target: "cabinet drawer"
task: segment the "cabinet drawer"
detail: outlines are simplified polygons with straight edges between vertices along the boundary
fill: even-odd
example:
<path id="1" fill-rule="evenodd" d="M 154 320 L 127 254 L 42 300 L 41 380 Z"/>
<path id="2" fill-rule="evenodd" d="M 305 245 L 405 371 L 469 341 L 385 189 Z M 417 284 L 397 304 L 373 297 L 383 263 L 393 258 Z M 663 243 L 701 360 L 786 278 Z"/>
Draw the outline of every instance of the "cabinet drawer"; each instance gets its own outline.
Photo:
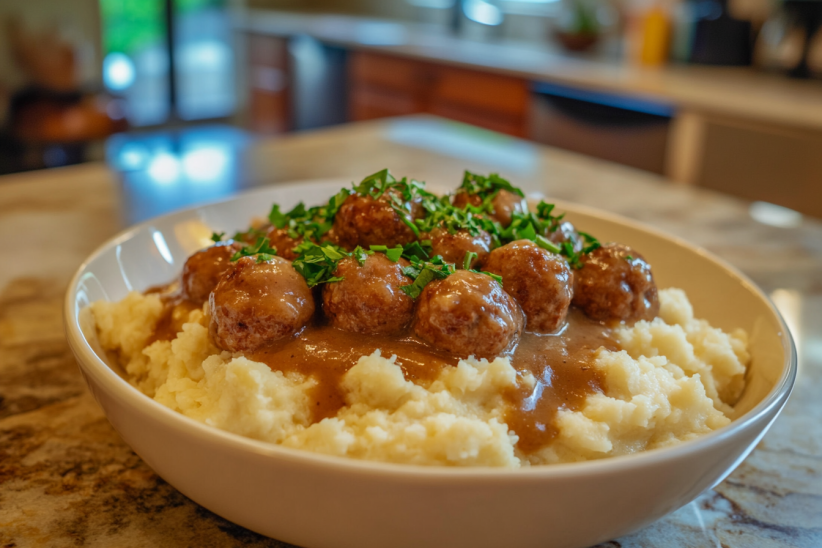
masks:
<path id="1" fill-rule="evenodd" d="M 525 125 L 521 116 L 515 116 L 490 112 L 481 112 L 475 109 L 463 107 L 452 103 L 443 102 L 439 103 L 435 102 L 430 107 L 428 111 L 432 114 L 498 132 L 519 137 L 526 137 Z"/>
<path id="2" fill-rule="evenodd" d="M 423 108 L 413 94 L 397 90 L 387 90 L 364 85 L 356 85 L 351 88 L 349 101 L 351 118 L 356 121 L 385 117 L 406 115 L 423 112 Z"/>
<path id="3" fill-rule="evenodd" d="M 468 107 L 516 116 L 523 116 L 527 109 L 529 94 L 527 83 L 523 79 L 496 75 L 479 72 L 447 67 L 439 67 L 437 73 L 433 90 L 434 100 L 439 103 L 450 103 L 464 107 Z"/>
<path id="4" fill-rule="evenodd" d="M 350 75 L 356 83 L 365 83 L 377 86 L 410 92 L 420 90 L 424 85 L 426 78 L 426 68 L 424 64 L 416 61 L 395 57 L 369 53 L 356 52 L 351 59 Z"/>

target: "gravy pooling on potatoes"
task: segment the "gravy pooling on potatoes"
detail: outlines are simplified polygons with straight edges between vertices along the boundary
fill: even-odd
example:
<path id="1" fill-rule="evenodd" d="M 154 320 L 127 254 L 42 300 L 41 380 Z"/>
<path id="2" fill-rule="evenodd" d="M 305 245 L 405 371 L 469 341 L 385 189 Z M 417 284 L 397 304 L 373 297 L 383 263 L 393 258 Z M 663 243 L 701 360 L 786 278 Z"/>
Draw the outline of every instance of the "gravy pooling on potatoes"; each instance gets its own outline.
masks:
<path id="1" fill-rule="evenodd" d="M 552 419 L 560 408 L 576 411 L 580 409 L 588 395 L 602 391 L 602 378 L 591 364 L 596 349 L 619 350 L 618 346 L 611 336 L 611 329 L 601 322 L 589 319 L 579 310 L 572 308 L 565 325 L 559 333 L 549 335 L 524 332 L 515 349 L 507 354 L 519 376 L 529 372 L 536 381 L 533 386 L 520 382 L 520 388 L 504 395 L 511 406 L 505 418 L 509 428 L 519 436 L 518 449 L 527 455 L 550 443 L 558 433 Z M 460 358 L 446 352 L 442 352 L 421 341 L 409 331 L 393 335 L 365 335 L 333 328 L 321 320 L 308 326 L 296 336 L 283 341 L 275 341 L 245 355 L 249 359 L 267 364 L 272 370 L 314 377 L 318 381 L 312 392 L 313 422 L 332 417 L 345 405 L 340 384 L 343 376 L 359 359 L 379 349 L 384 357 L 395 355 L 406 379 L 424 386 L 430 385 L 444 368 L 457 366 Z M 165 298 L 165 311 L 149 341 L 173 340 L 190 312 L 200 306 L 177 295 Z M 160 292 L 169 286 L 151 291 Z"/>
<path id="2" fill-rule="evenodd" d="M 579 410 L 588 395 L 602 391 L 601 378 L 591 363 L 594 352 L 601 347 L 613 350 L 619 348 L 611 338 L 609 328 L 575 311 L 570 317 L 562 333 L 554 335 L 524 333 L 517 347 L 509 355 L 512 365 L 518 374 L 531 373 L 537 383 L 504 395 L 511 405 L 506 421 L 519 437 L 518 448 L 525 453 L 534 451 L 550 442 L 557 433 L 552 421 L 558 409 Z M 327 325 L 310 325 L 298 336 L 289 340 L 271 343 L 246 355 L 249 359 L 266 364 L 274 370 L 286 373 L 294 372 L 315 378 L 319 381 L 313 391 L 313 422 L 332 417 L 345 405 L 340 384 L 343 376 L 360 358 L 379 350 L 385 358 L 394 355 L 407 380 L 427 387 L 435 380 L 443 369 L 457 366 L 459 358 L 431 347 L 409 333 L 394 335 L 364 335 L 340 330 Z"/>
<path id="3" fill-rule="evenodd" d="M 504 421 L 518 437 L 517 449 L 528 455 L 550 444 L 557 434 L 554 418 L 559 409 L 579 410 L 589 395 L 602 391 L 604 381 L 592 363 L 598 349 L 619 350 L 610 332 L 614 325 L 655 315 L 659 307 L 649 265 L 634 251 L 622 245 L 609 262 L 587 259 L 601 244 L 551 212 L 553 206 L 541 202 L 535 213 L 525 211 L 521 192 L 495 175 L 486 178 L 468 173 L 455 199 L 433 197 L 417 183 L 398 182 L 382 171 L 334 197 L 324 209 L 299 206 L 285 215 L 272 208 L 271 226 L 254 229 L 227 242 L 215 234 L 215 246 L 194 254 L 184 267 L 183 285 L 149 290 L 161 294 L 166 308 L 149 342 L 174 339 L 191 311 L 202 306 L 207 287 L 209 333 L 212 344 L 286 374 L 299 373 L 317 381 L 310 395 L 313 423 L 335 416 L 345 405 L 342 378 L 361 358 L 380 350 L 384 357 L 394 356 L 406 379 L 427 388 L 445 369 L 472 355 L 478 358 L 508 357 L 519 378 L 516 388 L 499 395 L 508 403 Z M 492 245 L 483 255 L 456 244 L 475 237 Z M 382 233 L 403 236 L 365 249 L 359 246 Z M 250 235 L 275 231 L 285 252 L 269 247 L 270 239 Z M 462 236 L 437 239 L 437 246 L 422 238 L 448 233 Z M 641 276 L 642 284 L 624 283 Z M 648 306 L 625 306 L 640 301 Z M 463 252 L 462 262 L 453 258 Z"/>

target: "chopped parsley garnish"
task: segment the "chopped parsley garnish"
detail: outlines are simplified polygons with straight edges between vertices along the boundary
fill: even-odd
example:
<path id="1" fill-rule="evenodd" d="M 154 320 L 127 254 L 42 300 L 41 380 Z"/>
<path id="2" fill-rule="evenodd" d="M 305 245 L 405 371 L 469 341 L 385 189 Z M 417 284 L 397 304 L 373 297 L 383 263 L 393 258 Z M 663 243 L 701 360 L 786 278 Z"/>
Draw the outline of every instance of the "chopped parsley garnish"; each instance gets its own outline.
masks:
<path id="1" fill-rule="evenodd" d="M 336 271 L 339 262 L 352 254 L 337 246 L 332 244 L 317 245 L 309 241 L 304 241 L 293 250 L 298 255 L 292 264 L 295 270 L 304 277 L 308 286 L 313 287 L 322 283 L 331 283 L 341 281 L 343 277 L 334 277 L 333 273 Z M 367 253 L 362 248 L 358 248 L 357 260 L 360 261 L 360 254 Z M 363 263 L 365 258 L 361 257 Z"/>
<path id="2" fill-rule="evenodd" d="M 578 232 L 579 236 L 583 239 L 583 248 L 579 251 L 574 251 L 574 247 L 573 243 L 567 241 L 562 243 L 562 254 L 567 258 L 569 265 L 574 269 L 582 268 L 583 264 L 582 260 L 585 255 L 587 255 L 601 246 L 600 242 L 591 235 L 584 232 Z"/>
<path id="3" fill-rule="evenodd" d="M 326 243 L 319 245 L 309 241 L 305 241 L 293 249 L 298 255 L 291 265 L 304 277 L 310 288 L 322 283 L 331 283 L 342 281 L 342 277 L 333 276 L 340 262 L 347 257 L 352 257 L 358 262 L 359 266 L 364 266 L 368 256 L 377 252 L 382 253 L 393 262 L 398 262 L 405 252 L 405 247 L 398 245 L 392 248 L 382 245 L 373 245 L 367 250 L 358 246 L 351 252 L 331 243 Z"/>
<path id="4" fill-rule="evenodd" d="M 243 257 L 256 256 L 257 263 L 260 263 L 271 260 L 277 253 L 276 248 L 270 247 L 270 240 L 266 237 L 258 237 L 256 244 L 243 246 L 243 247 L 231 256 L 230 261 L 235 262 Z"/>
<path id="5" fill-rule="evenodd" d="M 436 228 L 447 230 L 451 235 L 460 230 L 465 230 L 472 236 L 477 237 L 482 230 L 492 236 L 495 244 L 499 243 L 498 236 L 502 230 L 501 226 L 497 222 L 477 213 L 470 208 L 463 209 L 450 204 L 447 196 L 442 199 L 423 201 L 423 206 L 429 214 L 425 217 L 415 221 L 421 232 L 429 232 Z"/>
<path id="6" fill-rule="evenodd" d="M 470 269 L 470 266 L 473 260 L 478 256 L 476 252 L 466 252 L 463 262 L 463 269 L 473 273 L 486 275 L 492 278 L 496 281 L 502 286 L 502 276 L 490 272 L 484 271 L 479 271 L 474 269 Z"/>
<path id="7" fill-rule="evenodd" d="M 492 201 L 502 189 L 524 198 L 522 191 L 495 173 L 485 176 L 466 171 L 460 189 L 483 200 L 478 206 L 468 204 L 463 208 L 453 206 L 449 196 L 439 197 L 425 190 L 424 183 L 404 178 L 398 180 L 385 168 L 346 188 L 342 189 L 321 206 L 307 207 L 301 202 L 285 213 L 277 203 L 272 206 L 267 219 L 275 229 L 285 230 L 289 237 L 302 242 L 293 249 L 297 256 L 293 263 L 294 268 L 305 278 L 309 286 L 340 281 L 334 274 L 341 260 L 352 256 L 362 267 L 369 255 L 379 251 L 394 263 L 405 257 L 411 265 L 403 268 L 403 274 L 413 279 L 413 283 L 401 289 L 415 299 L 430 280 L 443 279 L 455 271 L 455 265 L 445 262 L 441 256 L 432 256 L 432 242 L 428 239 L 414 241 L 403 246 L 372 245 L 369 250 L 358 247 L 351 252 L 324 240 L 323 236 L 332 228 L 335 217 L 343 203 L 354 194 L 385 202 L 392 207 L 399 217 L 417 236 L 439 229 L 454 234 L 459 231 L 467 231 L 473 238 L 484 232 L 491 236 L 492 249 L 513 241 L 525 239 L 552 253 L 565 256 L 571 268 L 582 268 L 584 256 L 599 247 L 600 243 L 587 233 L 578 232 L 583 244 L 578 252 L 579 240 L 555 243 L 549 237 L 560 228 L 564 214 L 554 215 L 555 205 L 541 201 L 535 211 L 513 212 L 511 225 L 504 228 L 486 214 L 493 211 Z M 256 256 L 259 263 L 268 260 L 277 253 L 266 236 L 268 228 L 253 228 L 237 233 L 231 239 L 242 242 L 252 241 L 231 257 L 232 262 L 244 256 Z M 470 270 L 471 263 L 477 258 L 477 253 L 467 253 L 461 268 L 490 276 L 502 284 L 502 278 L 492 273 Z M 420 204 L 425 214 L 423 218 L 413 219 L 411 204 Z M 214 243 L 224 241 L 225 233 L 212 233 Z M 634 257 L 626 256 L 630 262 Z"/>
<path id="8" fill-rule="evenodd" d="M 318 240 L 331 229 L 333 220 L 327 217 L 327 208 L 319 206 L 308 208 L 301 202 L 286 213 L 281 212 L 278 204 L 273 205 L 268 217 L 271 224 L 278 229 L 285 229 L 288 236 L 293 239 L 311 239 Z"/>
<path id="9" fill-rule="evenodd" d="M 286 213 L 281 213 L 279 204 L 274 204 L 268 218 L 272 225 L 280 229 L 284 228 L 288 224 L 290 220 L 303 219 L 307 216 L 308 213 L 303 202 L 299 202 L 293 209 Z"/>
<path id="10" fill-rule="evenodd" d="M 561 247 L 541 235 L 537 235 L 534 241 L 540 247 L 547 250 L 552 253 L 557 254 L 561 254 L 562 250 Z"/>
<path id="11" fill-rule="evenodd" d="M 411 284 L 401 287 L 401 290 L 407 294 L 411 298 L 416 299 L 428 283 L 436 279 L 443 279 L 455 272 L 455 268 L 453 264 L 445 262 L 441 256 L 437 255 L 429 261 L 425 261 L 417 259 L 410 260 L 411 264 L 402 269 L 402 273 L 415 281 Z"/>
<path id="12" fill-rule="evenodd" d="M 385 254 L 387 258 L 393 262 L 397 262 L 402 256 L 404 252 L 403 246 L 398 244 L 395 248 L 389 248 L 384 245 L 373 245 L 369 247 L 372 252 L 380 252 Z"/>
<path id="13" fill-rule="evenodd" d="M 425 240 L 418 240 L 405 245 L 404 247 L 402 256 L 409 260 L 416 259 L 425 261 L 430 257 L 432 250 L 432 241 L 427 239 Z"/>
<path id="14" fill-rule="evenodd" d="M 403 178 L 399 180 L 395 179 L 388 170 L 384 169 L 363 179 L 359 184 L 353 185 L 353 191 L 362 196 L 368 196 L 375 200 L 379 199 L 385 196 L 386 200 L 398 215 L 401 221 L 419 238 L 420 232 L 411 215 L 410 203 L 416 200 L 427 202 L 437 200 L 436 196 L 424 189 L 424 182 Z"/>
<path id="15" fill-rule="evenodd" d="M 511 224 L 501 232 L 501 240 L 505 243 L 521 239 L 533 241 L 540 247 L 552 253 L 559 254 L 565 257 L 572 268 L 577 269 L 581 268 L 583 257 L 599 247 L 600 243 L 597 239 L 584 232 L 577 232 L 584 243 L 581 250 L 575 251 L 576 242 L 566 241 L 558 244 L 551 241 L 546 236 L 558 230 L 565 214 L 553 215 L 554 205 L 541 201 L 537 206 L 537 212 L 514 212 Z"/>
<path id="16" fill-rule="evenodd" d="M 396 205 L 403 206 L 403 201 L 408 202 L 416 198 L 436 197 L 424 189 L 425 183 L 420 181 L 404 178 L 398 180 L 390 173 L 388 169 L 384 169 L 363 179 L 360 183 L 353 186 L 353 190 L 357 193 L 363 196 L 369 196 L 377 200 L 387 192 L 393 190 L 391 198 L 392 200 L 398 199 Z"/>
<path id="17" fill-rule="evenodd" d="M 337 212 L 346 199 L 351 195 L 351 191 L 347 188 L 343 188 L 329 199 L 328 203 L 324 209 L 323 214 L 324 218 L 328 221 L 333 221 L 334 218 Z"/>
<path id="18" fill-rule="evenodd" d="M 524 197 L 522 190 L 514 186 L 507 180 L 501 177 L 497 173 L 492 173 L 486 177 L 465 170 L 462 183 L 459 188 L 471 194 L 476 194 L 484 197 L 489 194 L 495 194 L 501 190 L 505 190 L 514 193 L 521 197 Z"/>
<path id="19" fill-rule="evenodd" d="M 373 254 L 373 251 L 366 250 L 359 246 L 358 246 L 352 251 L 351 255 L 358 261 L 359 266 L 363 266 L 366 260 L 369 255 Z"/>
<path id="20" fill-rule="evenodd" d="M 478 274 L 482 274 L 488 276 L 492 278 L 498 283 L 502 286 L 503 280 L 502 276 L 499 275 L 491 272 L 474 270 L 473 269 L 468 271 Z"/>
<path id="21" fill-rule="evenodd" d="M 633 261 L 634 257 L 631 255 L 627 255 L 624 257 L 626 261 Z"/>
<path id="22" fill-rule="evenodd" d="M 256 241 L 258 238 L 266 235 L 266 230 L 251 227 L 247 231 L 243 232 L 239 231 L 234 234 L 231 239 L 235 241 L 240 242 Z"/>

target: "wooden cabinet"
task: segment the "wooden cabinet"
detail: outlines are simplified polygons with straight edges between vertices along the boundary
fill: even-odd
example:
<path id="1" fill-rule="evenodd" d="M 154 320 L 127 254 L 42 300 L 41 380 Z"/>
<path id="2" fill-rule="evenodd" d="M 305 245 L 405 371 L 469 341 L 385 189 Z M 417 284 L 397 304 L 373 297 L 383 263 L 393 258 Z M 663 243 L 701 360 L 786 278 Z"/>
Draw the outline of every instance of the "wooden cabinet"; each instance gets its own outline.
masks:
<path id="1" fill-rule="evenodd" d="M 291 129 L 291 109 L 289 97 L 289 76 L 287 39 L 273 36 L 250 35 L 248 39 L 249 55 L 249 128 L 253 131 L 265 134 L 283 133 Z"/>
<path id="2" fill-rule="evenodd" d="M 349 62 L 349 113 L 352 120 L 362 120 L 419 113 L 429 113 L 521 137 L 526 137 L 529 88 L 527 81 L 523 79 L 402 58 L 394 56 L 364 52 L 352 52 Z"/>

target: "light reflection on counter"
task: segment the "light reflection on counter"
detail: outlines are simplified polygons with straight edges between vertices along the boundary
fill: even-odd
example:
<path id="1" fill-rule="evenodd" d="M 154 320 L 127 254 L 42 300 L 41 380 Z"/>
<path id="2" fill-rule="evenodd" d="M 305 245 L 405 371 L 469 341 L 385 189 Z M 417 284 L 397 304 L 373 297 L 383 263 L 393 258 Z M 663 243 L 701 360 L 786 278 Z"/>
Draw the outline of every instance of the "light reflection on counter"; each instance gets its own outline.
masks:
<path id="1" fill-rule="evenodd" d="M 253 141 L 250 135 L 241 130 L 226 126 L 201 126 L 178 131 L 116 135 L 107 142 L 107 163 L 121 175 L 126 222 L 132 223 L 190 205 L 224 198 L 237 192 L 240 178 L 238 159 Z"/>
<path id="2" fill-rule="evenodd" d="M 538 150 L 535 145 L 523 140 L 457 122 L 438 120 L 412 118 L 391 122 L 387 130 L 387 139 L 397 143 L 471 161 L 496 165 L 507 173 L 528 174 L 536 170 L 538 158 Z"/>

